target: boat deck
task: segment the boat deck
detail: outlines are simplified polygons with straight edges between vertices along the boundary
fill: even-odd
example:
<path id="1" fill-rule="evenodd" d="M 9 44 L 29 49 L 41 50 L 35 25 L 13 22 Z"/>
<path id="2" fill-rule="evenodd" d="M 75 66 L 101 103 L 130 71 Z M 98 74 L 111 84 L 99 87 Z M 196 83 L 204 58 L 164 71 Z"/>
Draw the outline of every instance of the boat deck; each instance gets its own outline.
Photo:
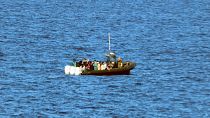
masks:
<path id="1" fill-rule="evenodd" d="M 123 64 L 123 67 L 117 68 L 113 68 L 109 70 L 86 70 L 81 73 L 81 75 L 126 75 L 130 74 L 130 70 L 132 70 L 136 65 L 136 64 L 132 62 L 128 62 L 127 64 Z"/>

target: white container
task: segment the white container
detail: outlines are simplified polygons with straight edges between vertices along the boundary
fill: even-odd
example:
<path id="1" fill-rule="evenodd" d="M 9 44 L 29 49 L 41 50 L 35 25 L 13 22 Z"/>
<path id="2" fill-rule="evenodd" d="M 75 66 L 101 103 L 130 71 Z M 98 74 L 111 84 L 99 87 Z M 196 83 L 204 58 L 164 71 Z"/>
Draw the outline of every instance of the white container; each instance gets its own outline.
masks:
<path id="1" fill-rule="evenodd" d="M 82 71 L 80 67 L 76 67 L 75 70 L 75 75 L 79 75 L 83 72 Z"/>
<path id="2" fill-rule="evenodd" d="M 65 72 L 65 74 L 70 74 L 70 70 L 71 66 L 67 65 L 66 65 L 64 70 Z"/>

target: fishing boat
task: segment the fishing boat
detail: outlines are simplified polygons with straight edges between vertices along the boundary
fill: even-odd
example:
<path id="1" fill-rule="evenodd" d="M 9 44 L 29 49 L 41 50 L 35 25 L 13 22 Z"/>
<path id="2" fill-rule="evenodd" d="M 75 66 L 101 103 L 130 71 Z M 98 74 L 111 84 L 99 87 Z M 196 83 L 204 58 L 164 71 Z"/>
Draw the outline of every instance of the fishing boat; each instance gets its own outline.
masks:
<path id="1" fill-rule="evenodd" d="M 130 71 L 135 68 L 136 64 L 136 63 L 128 61 L 123 62 L 121 58 L 116 59 L 116 54 L 111 51 L 110 44 L 110 34 L 108 34 L 109 44 L 109 53 L 106 54 L 107 60 L 102 62 L 103 61 L 90 61 L 86 59 L 81 60 L 83 61 L 78 61 L 71 65 L 66 65 L 64 70 L 66 75 L 126 75 L 130 74 Z"/>

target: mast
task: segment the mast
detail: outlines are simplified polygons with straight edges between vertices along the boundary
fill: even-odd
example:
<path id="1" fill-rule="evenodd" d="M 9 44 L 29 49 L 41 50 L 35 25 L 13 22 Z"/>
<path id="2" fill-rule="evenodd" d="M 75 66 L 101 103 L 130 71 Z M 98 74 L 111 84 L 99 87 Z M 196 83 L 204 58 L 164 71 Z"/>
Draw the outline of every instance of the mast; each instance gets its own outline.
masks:
<path id="1" fill-rule="evenodd" d="M 111 42 L 110 33 L 108 33 L 109 47 L 109 53 L 105 56 L 107 56 L 107 60 L 108 62 L 112 61 L 116 62 L 116 57 L 115 53 L 111 52 Z"/>

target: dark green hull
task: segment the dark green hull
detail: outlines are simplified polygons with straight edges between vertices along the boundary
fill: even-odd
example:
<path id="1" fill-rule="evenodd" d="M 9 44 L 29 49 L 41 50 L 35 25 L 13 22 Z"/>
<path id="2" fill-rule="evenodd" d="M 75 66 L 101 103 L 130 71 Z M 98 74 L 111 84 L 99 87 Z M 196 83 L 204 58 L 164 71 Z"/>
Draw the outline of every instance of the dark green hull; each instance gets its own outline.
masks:
<path id="1" fill-rule="evenodd" d="M 130 69 L 131 71 L 134 67 L 135 69 L 136 64 L 131 62 L 130 61 L 128 65 L 124 65 L 123 67 L 119 68 L 114 68 L 110 70 L 98 70 L 84 71 L 83 70 L 82 75 L 126 75 L 130 74 Z"/>

